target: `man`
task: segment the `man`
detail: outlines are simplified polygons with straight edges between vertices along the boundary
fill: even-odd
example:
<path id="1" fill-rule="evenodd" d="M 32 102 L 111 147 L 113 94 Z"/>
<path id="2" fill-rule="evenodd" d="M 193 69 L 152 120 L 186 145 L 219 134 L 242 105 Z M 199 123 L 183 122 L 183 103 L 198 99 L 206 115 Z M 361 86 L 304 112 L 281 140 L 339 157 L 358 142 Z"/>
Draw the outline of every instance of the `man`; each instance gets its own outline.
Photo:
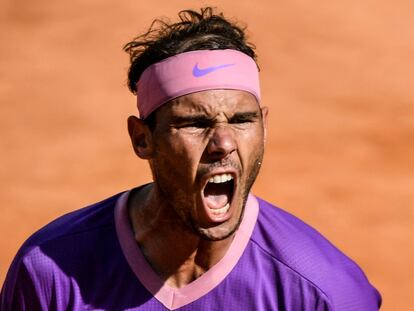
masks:
<path id="1" fill-rule="evenodd" d="M 114 196 L 96 204 L 61 217 L 36 233 L 23 245 L 12 264 L 3 287 L 1 297 L 1 310 L 270 310 L 378 310 L 381 296 L 370 284 L 358 266 L 334 247 L 317 232 L 293 216 L 250 194 L 250 189 L 259 171 L 263 156 L 268 109 L 261 104 L 256 56 L 240 28 L 206 7 L 199 12 L 185 11 L 180 13 L 180 22 L 173 24 L 161 23 L 160 29 L 155 29 L 127 44 L 125 50 L 130 53 L 129 87 L 137 95 L 140 118 L 132 116 L 128 119 L 128 128 L 134 150 L 138 157 L 149 162 L 154 182 Z"/>

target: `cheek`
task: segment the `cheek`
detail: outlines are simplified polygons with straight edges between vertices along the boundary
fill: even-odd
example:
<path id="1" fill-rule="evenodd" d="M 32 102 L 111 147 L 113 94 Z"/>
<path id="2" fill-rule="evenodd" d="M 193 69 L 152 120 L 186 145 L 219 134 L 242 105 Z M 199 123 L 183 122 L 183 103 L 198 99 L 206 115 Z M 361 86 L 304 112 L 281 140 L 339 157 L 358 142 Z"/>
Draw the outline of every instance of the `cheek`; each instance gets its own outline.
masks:
<path id="1" fill-rule="evenodd" d="M 203 146 L 199 139 L 192 137 L 185 137 L 178 135 L 170 135 L 169 139 L 161 140 L 157 143 L 156 154 L 156 158 L 163 162 L 163 166 L 166 170 L 170 170 L 169 173 L 179 176 L 192 179 L 195 175 L 198 166 L 203 152 Z"/>
<path id="2" fill-rule="evenodd" d="M 240 142 L 255 143 L 262 142 L 264 139 L 264 130 L 263 126 L 261 122 L 257 121 L 258 122 L 245 123 L 233 125 L 232 128 L 235 136 L 238 137 Z"/>
<path id="3" fill-rule="evenodd" d="M 255 158 L 261 154 L 263 150 L 264 142 L 264 132 L 262 128 L 256 126 L 256 128 L 248 131 L 238 132 L 238 147 L 240 156 L 243 162 L 250 162 L 251 158 Z"/>
<path id="4" fill-rule="evenodd" d="M 193 140 L 187 140 L 183 141 L 179 138 L 172 141 L 170 150 L 176 159 L 177 163 L 179 163 L 187 169 L 194 168 L 198 166 L 202 153 L 202 149 L 197 141 Z"/>

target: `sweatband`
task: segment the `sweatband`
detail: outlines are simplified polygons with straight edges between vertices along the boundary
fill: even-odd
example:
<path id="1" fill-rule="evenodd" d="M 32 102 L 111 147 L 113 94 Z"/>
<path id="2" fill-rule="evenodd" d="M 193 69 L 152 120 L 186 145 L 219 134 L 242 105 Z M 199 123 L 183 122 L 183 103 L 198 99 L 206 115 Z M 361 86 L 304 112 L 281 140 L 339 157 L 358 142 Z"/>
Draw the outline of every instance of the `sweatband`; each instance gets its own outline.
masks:
<path id="1" fill-rule="evenodd" d="M 150 113 L 171 100 L 181 96 L 200 91 L 216 89 L 229 89 L 246 91 L 254 95 L 260 104 L 260 92 L 258 68 L 254 60 L 250 57 L 242 52 L 230 49 L 225 50 L 201 50 L 186 52 L 167 58 L 146 68 L 137 83 L 137 104 L 141 119 L 145 119 Z"/>

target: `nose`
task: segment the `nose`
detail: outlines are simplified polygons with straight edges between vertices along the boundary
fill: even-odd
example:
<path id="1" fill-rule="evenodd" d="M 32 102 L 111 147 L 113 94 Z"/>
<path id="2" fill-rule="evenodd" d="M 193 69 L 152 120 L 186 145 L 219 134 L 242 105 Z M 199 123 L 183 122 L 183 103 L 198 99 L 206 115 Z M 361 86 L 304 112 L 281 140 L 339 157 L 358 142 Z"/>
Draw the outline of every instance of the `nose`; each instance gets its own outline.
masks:
<path id="1" fill-rule="evenodd" d="M 207 153 L 211 159 L 216 160 L 220 160 L 227 157 L 230 154 L 237 148 L 236 143 L 234 137 L 234 133 L 232 133 L 231 129 L 227 128 L 224 126 L 218 126 L 214 128 L 208 143 L 207 148 Z"/>

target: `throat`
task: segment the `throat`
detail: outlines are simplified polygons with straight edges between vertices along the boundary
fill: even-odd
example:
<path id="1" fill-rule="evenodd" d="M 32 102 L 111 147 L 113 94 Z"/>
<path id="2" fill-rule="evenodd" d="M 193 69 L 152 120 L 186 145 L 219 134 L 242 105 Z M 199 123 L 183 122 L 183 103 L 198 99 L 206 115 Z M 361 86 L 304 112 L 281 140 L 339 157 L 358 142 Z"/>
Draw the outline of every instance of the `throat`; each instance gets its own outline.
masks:
<path id="1" fill-rule="evenodd" d="M 227 239 L 219 241 L 210 241 L 200 240 L 196 250 L 186 257 L 175 263 L 177 264 L 169 274 L 163 276 L 165 281 L 168 286 L 176 288 L 180 288 L 185 286 L 194 281 L 206 273 L 224 257 L 232 242 L 234 237 L 231 237 Z"/>

